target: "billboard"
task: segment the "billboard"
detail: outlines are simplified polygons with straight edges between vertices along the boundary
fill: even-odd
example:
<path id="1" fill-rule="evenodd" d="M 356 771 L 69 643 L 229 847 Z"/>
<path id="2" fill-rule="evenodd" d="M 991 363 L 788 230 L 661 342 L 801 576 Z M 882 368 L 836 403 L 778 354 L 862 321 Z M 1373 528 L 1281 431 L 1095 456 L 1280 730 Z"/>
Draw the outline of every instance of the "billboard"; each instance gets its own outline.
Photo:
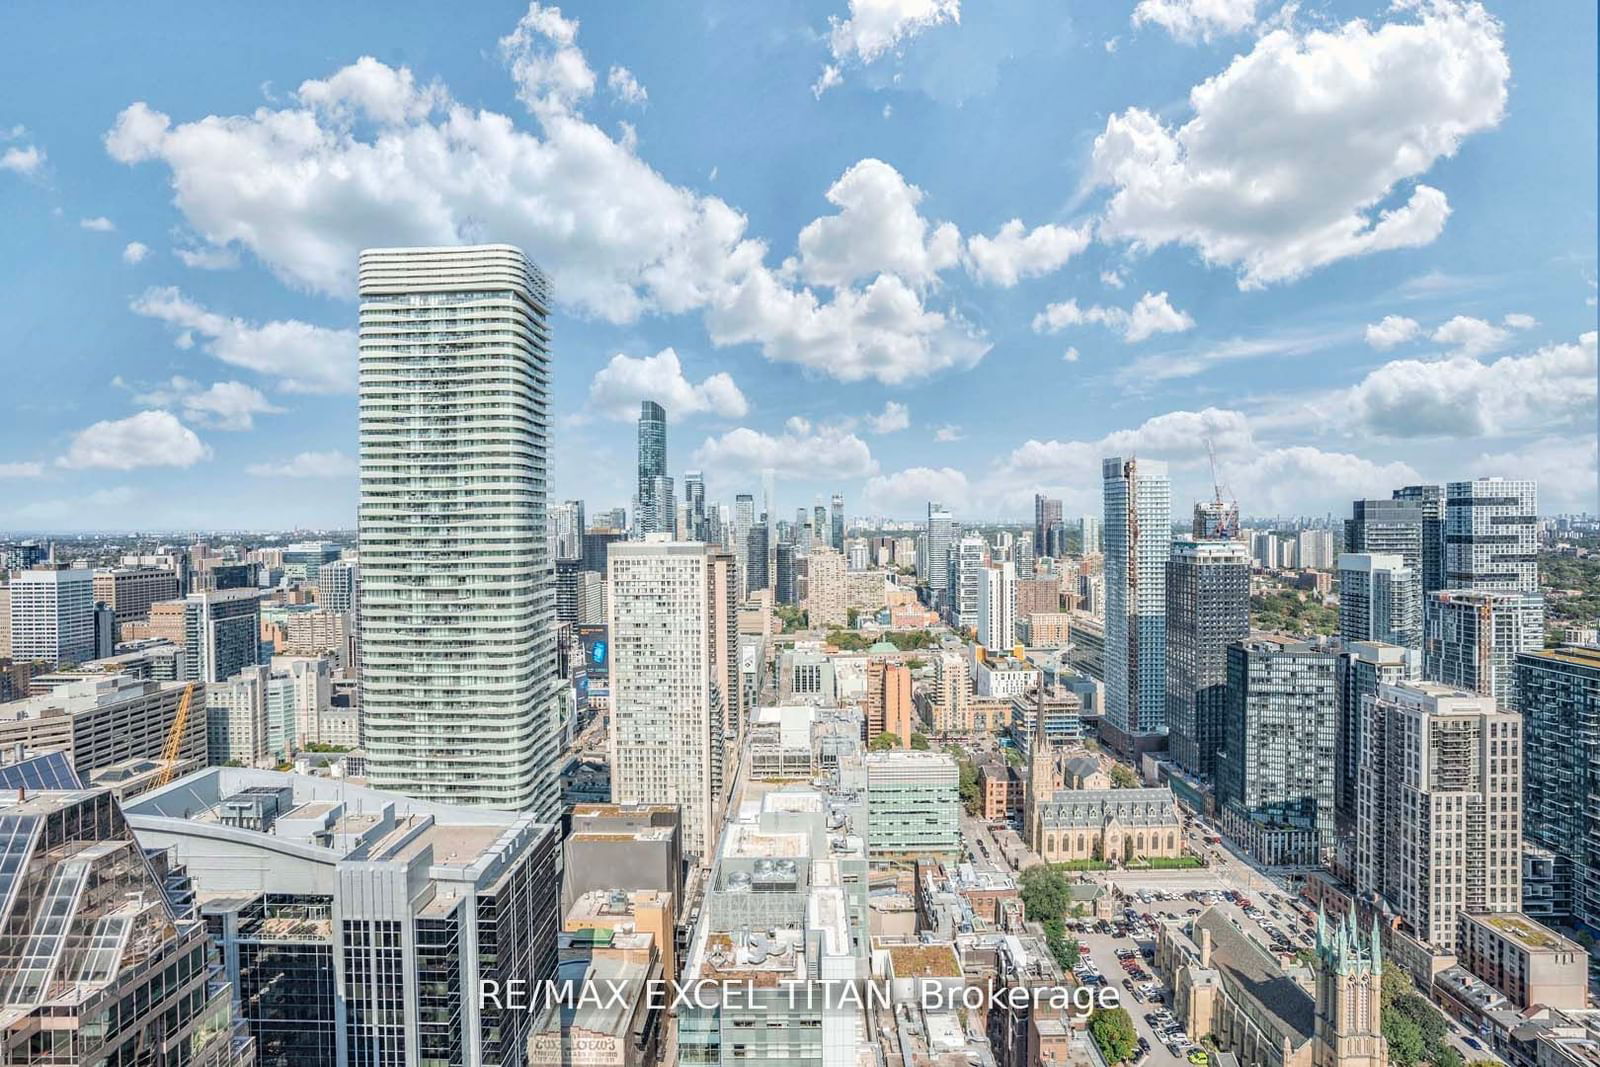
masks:
<path id="1" fill-rule="evenodd" d="M 578 627 L 579 640 L 583 650 L 585 673 L 591 682 L 603 682 L 609 678 L 609 643 L 606 625 L 583 625 Z"/>

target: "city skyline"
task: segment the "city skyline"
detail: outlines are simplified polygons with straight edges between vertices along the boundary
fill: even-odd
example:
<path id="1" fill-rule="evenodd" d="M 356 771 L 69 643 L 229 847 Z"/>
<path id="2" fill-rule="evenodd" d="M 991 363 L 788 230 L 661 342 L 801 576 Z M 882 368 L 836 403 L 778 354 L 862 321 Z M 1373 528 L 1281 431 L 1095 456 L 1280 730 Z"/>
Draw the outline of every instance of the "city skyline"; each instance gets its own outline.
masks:
<path id="1" fill-rule="evenodd" d="M 743 12 L 712 3 L 699 19 L 580 6 L 480 8 L 442 28 L 427 11 L 382 27 L 335 13 L 313 45 L 220 13 L 196 13 L 182 42 L 134 24 L 104 27 L 135 44 L 69 93 L 38 40 L 74 32 L 39 13 L 8 29 L 0 193 L 16 223 L 0 241 L 11 301 L 0 319 L 25 353 L 8 372 L 21 401 L 0 433 L 0 528 L 18 531 L 353 528 L 356 508 L 354 251 L 370 245 L 513 242 L 554 278 L 551 499 L 585 499 L 593 511 L 629 502 L 636 478 L 633 425 L 643 399 L 665 407 L 673 445 L 667 477 L 703 472 L 705 500 L 728 504 L 775 469 L 775 517 L 842 492 L 849 514 L 915 518 L 935 499 L 961 519 L 1027 518 L 1040 491 L 1073 516 L 1097 511 L 1099 459 L 1123 453 L 1169 463 L 1176 515 L 1211 495 L 1206 438 L 1245 515 L 1326 514 L 1400 486 L 1500 475 L 1538 480 L 1543 513 L 1594 510 L 1594 77 L 1592 9 L 1543 13 L 1443 2 L 1420 10 L 1351 3 L 1289 16 L 1263 5 L 1239 25 L 1182 24 L 1111 8 L 974 10 L 894 24 L 881 40 L 832 3 Z M 1364 134 L 1372 153 L 1296 161 L 1246 137 L 1238 116 L 1279 76 L 1287 109 L 1314 58 L 1337 46 L 1355 63 L 1461 64 L 1461 84 L 1346 87 L 1306 135 L 1337 145 Z M 1280 207 L 1326 226 L 1251 215 L 1248 203 L 1197 215 L 1199 167 L 1266 170 L 1288 167 Z M 429 146 L 464 165 L 504 149 L 512 200 L 407 162 L 375 185 L 374 151 Z M 608 232 L 582 190 L 595 185 L 629 208 L 627 238 Z M 751 39 L 709 95 L 694 57 L 729 45 Z M 190 43 L 245 32 L 259 47 L 225 62 Z M 251 158 L 271 180 L 246 193 L 233 159 Z M 541 222 L 543 208 L 566 214 L 570 230 Z M 1170 195 L 1167 216 L 1144 199 L 1151 190 Z M 553 57 L 575 80 L 550 81 Z M 728 154 L 727 130 L 752 149 Z"/>

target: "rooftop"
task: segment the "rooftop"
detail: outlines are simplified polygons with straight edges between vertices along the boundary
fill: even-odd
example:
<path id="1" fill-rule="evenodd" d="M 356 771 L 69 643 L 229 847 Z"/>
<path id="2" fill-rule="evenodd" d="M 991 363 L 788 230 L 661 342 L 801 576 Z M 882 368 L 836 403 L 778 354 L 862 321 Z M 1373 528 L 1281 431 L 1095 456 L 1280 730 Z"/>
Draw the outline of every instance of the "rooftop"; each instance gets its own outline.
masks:
<path id="1" fill-rule="evenodd" d="M 900 944 L 880 945 L 889 953 L 895 977 L 900 979 L 945 977 L 958 978 L 963 975 L 961 962 L 952 944 L 948 943 L 928 944 Z"/>
<path id="2" fill-rule="evenodd" d="M 1584 953 L 1583 947 L 1521 913 L 1498 913 L 1494 914 L 1468 914 L 1464 916 L 1468 921 L 1488 927 L 1523 949 L 1534 952 L 1560 951 L 1574 953 Z"/>

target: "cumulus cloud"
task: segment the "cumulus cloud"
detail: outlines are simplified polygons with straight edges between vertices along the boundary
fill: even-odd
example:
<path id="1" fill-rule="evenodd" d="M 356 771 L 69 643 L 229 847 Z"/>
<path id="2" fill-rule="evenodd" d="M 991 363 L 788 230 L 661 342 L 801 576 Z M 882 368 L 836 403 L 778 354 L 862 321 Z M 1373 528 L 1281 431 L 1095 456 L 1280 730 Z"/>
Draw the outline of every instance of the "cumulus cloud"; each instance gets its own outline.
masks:
<path id="1" fill-rule="evenodd" d="M 929 501 L 936 501 L 959 511 L 967 510 L 971 502 L 970 486 L 964 473 L 954 468 L 917 467 L 868 478 L 863 489 L 864 506 L 869 510 L 889 515 L 921 513 Z"/>
<path id="2" fill-rule="evenodd" d="M 351 295 L 358 250 L 374 245 L 450 245 L 481 239 L 485 233 L 534 251 L 558 281 L 557 296 L 569 309 L 624 324 L 646 314 L 703 313 L 714 344 L 756 343 L 768 359 L 795 363 L 849 381 L 873 378 L 892 384 L 977 362 L 990 347 L 983 335 L 954 312 L 924 306 L 922 293 L 938 266 L 958 259 L 959 233 L 936 229 L 921 252 L 927 263 L 898 259 L 899 248 L 872 250 L 823 220 L 811 232 L 813 263 L 831 293 L 795 285 L 797 267 L 768 267 L 766 243 L 746 236 L 746 217 L 723 201 L 670 183 L 636 154 L 636 141 L 625 132 L 614 137 L 585 118 L 581 109 L 594 93 L 595 76 L 577 42 L 578 23 L 534 2 L 500 49 L 538 131 L 520 130 L 510 117 L 459 104 L 440 83 L 420 85 L 410 71 L 365 57 L 324 79 L 305 81 L 285 105 L 179 123 L 139 101 L 124 109 L 104 139 L 110 156 L 130 165 L 156 161 L 170 170 L 175 206 L 201 244 L 193 254 L 247 250 L 292 286 L 344 297 Z M 838 280 L 867 263 L 886 271 L 859 288 Z M 863 188 L 887 174 L 859 172 Z"/>
<path id="3" fill-rule="evenodd" d="M 614 97 L 620 102 L 632 105 L 641 105 L 648 101 L 648 93 L 644 86 L 639 83 L 633 73 L 625 67 L 613 65 L 608 72 L 607 84 Z"/>
<path id="4" fill-rule="evenodd" d="M 1531 315 L 1523 313 L 1509 313 L 1503 317 L 1503 325 L 1515 329 L 1530 329 L 1538 325 L 1538 320 Z"/>
<path id="5" fill-rule="evenodd" d="M 1255 24 L 1257 0 L 1140 0 L 1133 12 L 1132 23 L 1136 28 L 1150 23 L 1160 26 L 1177 39 L 1185 42 L 1210 41 L 1216 37 L 1241 33 Z"/>
<path id="6" fill-rule="evenodd" d="M 175 376 L 160 386 L 137 393 L 134 398 L 137 403 L 158 407 L 180 407 L 185 417 L 199 425 L 221 430 L 240 431 L 253 429 L 255 414 L 280 414 L 283 409 L 272 405 L 260 391 L 248 385 L 235 381 L 219 382 L 206 386 L 181 376 Z"/>
<path id="7" fill-rule="evenodd" d="M 79 224 L 82 229 L 97 232 L 111 232 L 115 230 L 115 225 L 109 218 L 102 216 L 81 218 Z"/>
<path id="8" fill-rule="evenodd" d="M 976 234 L 967 240 L 965 260 L 969 272 L 980 281 L 1009 288 L 1023 279 L 1042 275 L 1056 270 L 1088 246 L 1091 238 L 1090 227 L 1074 228 L 1050 224 L 1028 230 L 1020 219 L 1011 219 L 992 238 Z"/>
<path id="9" fill-rule="evenodd" d="M 1124 287 L 1125 281 L 1120 272 L 1113 270 L 1107 270 L 1100 273 L 1100 282 L 1109 288 L 1120 290 Z"/>
<path id="10" fill-rule="evenodd" d="M 0 170 L 9 171 L 24 177 L 34 177 L 42 173 L 46 160 L 46 152 L 33 145 L 9 147 L 0 153 Z"/>
<path id="11" fill-rule="evenodd" d="M 346 477 L 355 473 L 358 468 L 354 459 L 337 450 L 323 452 L 306 451 L 284 460 L 258 463 L 246 466 L 246 472 L 253 477 L 272 478 L 315 479 Z"/>
<path id="12" fill-rule="evenodd" d="M 866 416 L 867 427 L 875 434 L 886 434 L 900 431 L 908 428 L 910 424 L 909 409 L 905 404 L 891 400 L 886 402 L 883 410 L 880 414 Z"/>
<path id="13" fill-rule="evenodd" d="M 63 467 L 123 470 L 164 466 L 186 468 L 210 456 L 210 449 L 174 415 L 164 410 L 146 410 L 124 419 L 100 421 L 78 432 L 58 462 Z"/>
<path id="14" fill-rule="evenodd" d="M 960 0 L 850 0 L 848 17 L 830 16 L 829 49 L 834 62 L 827 65 L 812 90 L 818 96 L 842 81 L 842 68 L 846 63 L 869 64 L 927 29 L 946 23 L 960 23 Z"/>
<path id="15" fill-rule="evenodd" d="M 895 168 L 878 159 L 865 158 L 852 165 L 826 192 L 826 199 L 840 209 L 838 214 L 814 219 L 801 230 L 798 239 L 800 273 L 812 284 L 840 286 L 889 271 L 914 284 L 925 284 L 958 261 L 961 239 L 957 228 L 948 222 L 932 226 L 917 211 L 924 192 L 906 181 Z"/>
<path id="16" fill-rule="evenodd" d="M 1157 293 L 1146 292 L 1131 309 L 1093 305 L 1082 309 L 1074 299 L 1050 305 L 1034 317 L 1032 327 L 1035 332 L 1053 334 L 1070 327 L 1088 324 L 1101 325 L 1121 335 L 1125 343 L 1137 343 L 1157 334 L 1183 332 L 1195 327 L 1195 321 L 1190 315 L 1171 306 L 1167 292 Z"/>
<path id="17" fill-rule="evenodd" d="M 790 418 L 781 434 L 768 434 L 742 426 L 716 437 L 707 437 L 694 453 L 696 466 L 731 476 L 752 476 L 770 468 L 778 477 L 801 479 L 839 479 L 863 477 L 876 473 L 877 465 L 866 443 L 857 435 L 840 426 L 815 426 L 802 418 Z"/>
<path id="18" fill-rule="evenodd" d="M 1416 320 L 1403 316 L 1390 314 L 1384 317 L 1380 322 L 1366 325 L 1365 336 L 1366 344 L 1375 349 L 1386 350 L 1413 340 L 1421 334 L 1420 324 Z"/>
<path id="19" fill-rule="evenodd" d="M 1464 351 L 1439 360 L 1399 360 L 1383 365 L 1334 401 L 1334 405 L 1354 416 L 1357 424 L 1367 432 L 1400 438 L 1436 437 L 1473 438 L 1544 432 L 1570 426 L 1592 426 L 1596 411 L 1596 333 L 1584 333 L 1576 343 L 1549 345 L 1527 355 L 1507 356 L 1487 363 Z"/>
<path id="20" fill-rule="evenodd" d="M 223 270 L 232 269 L 240 265 L 237 251 L 230 247 L 194 248 L 175 248 L 174 253 L 183 264 L 193 269 L 210 270 Z"/>
<path id="21" fill-rule="evenodd" d="M 1515 472 L 1516 477 L 1526 477 L 1537 481 L 1540 509 L 1546 512 L 1577 511 L 1593 511 L 1597 481 L 1595 436 L 1591 433 L 1540 437 L 1519 447 L 1493 452 L 1481 452 L 1470 465 L 1473 471 Z"/>
<path id="22" fill-rule="evenodd" d="M 122 255 L 123 261 L 131 266 L 143 261 L 149 253 L 149 246 L 137 241 L 127 243 L 123 250 Z"/>
<path id="23" fill-rule="evenodd" d="M 952 443 L 962 440 L 965 436 L 965 432 L 960 426 L 953 424 L 945 424 L 936 428 L 933 440 L 937 443 Z"/>
<path id="24" fill-rule="evenodd" d="M 1376 26 L 1356 19 L 1332 30 L 1274 27 L 1224 71 L 1191 90 L 1189 121 L 1174 127 L 1138 107 L 1111 116 L 1092 149 L 1091 181 L 1112 190 L 1099 229 L 1100 237 L 1151 248 L 1175 242 L 1196 248 L 1209 263 L 1235 268 L 1242 288 L 1292 280 L 1335 261 L 1376 251 L 1430 244 L 1440 233 L 1450 210 L 1444 193 L 1415 181 L 1472 134 L 1496 126 L 1503 116 L 1510 71 L 1499 23 L 1476 2 L 1439 1 L 1401 8 L 1406 13 Z"/>
<path id="25" fill-rule="evenodd" d="M 276 378 L 284 391 L 306 393 L 349 392 L 355 388 L 357 340 L 354 331 L 329 329 L 294 320 L 255 323 L 213 312 L 192 301 L 174 287 L 151 288 L 129 305 L 135 313 L 162 321 L 179 330 L 178 345 L 186 348 L 198 334 L 208 352 L 223 362 Z"/>
<path id="26" fill-rule="evenodd" d="M 595 410 L 617 420 L 637 419 L 641 400 L 652 400 L 662 404 L 671 419 L 709 412 L 728 418 L 741 418 L 748 412 L 748 403 L 731 376 L 723 372 L 713 374 L 697 384 L 689 381 L 683 373 L 680 358 L 670 346 L 653 356 L 637 358 L 618 353 L 594 376 L 589 393 L 589 405 Z"/>
<path id="27" fill-rule="evenodd" d="M 1509 337 L 1509 331 L 1478 318 L 1458 314 L 1436 329 L 1429 337 L 1432 341 L 1458 349 L 1463 355 L 1474 356 L 1500 348 Z"/>

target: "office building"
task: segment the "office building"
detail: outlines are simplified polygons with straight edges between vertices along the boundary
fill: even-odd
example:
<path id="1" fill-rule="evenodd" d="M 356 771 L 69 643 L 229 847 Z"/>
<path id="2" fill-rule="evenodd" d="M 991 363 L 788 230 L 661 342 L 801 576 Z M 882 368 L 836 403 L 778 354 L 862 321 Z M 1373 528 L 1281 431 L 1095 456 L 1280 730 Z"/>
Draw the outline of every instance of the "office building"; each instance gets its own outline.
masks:
<path id="1" fill-rule="evenodd" d="M 956 523 L 953 515 L 940 504 L 930 502 L 928 506 L 926 537 L 926 576 L 929 588 L 936 601 L 942 600 L 948 595 L 949 575 L 949 561 L 952 547 L 956 537 Z"/>
<path id="2" fill-rule="evenodd" d="M 193 882 L 199 910 L 214 933 L 224 974 L 235 983 L 244 1020 L 266 1064 L 524 1063 L 531 1015 L 479 997 L 480 983 L 522 981 L 531 989 L 555 975 L 559 890 L 557 870 L 558 832 L 531 813 L 435 804 L 339 781 L 270 771 L 211 768 L 128 803 L 127 820 L 145 848 L 169 850 Z"/>
<path id="3" fill-rule="evenodd" d="M 980 580 L 988 562 L 988 544 L 982 537 L 968 536 L 961 538 L 951 546 L 948 556 L 948 574 L 946 586 L 948 597 L 948 620 L 952 627 L 976 631 L 978 620 L 978 603 Z"/>
<path id="4" fill-rule="evenodd" d="M 679 809 L 673 803 L 624 806 L 605 803 L 574 804 L 571 817 L 571 831 L 564 842 L 562 906 L 569 909 L 580 896 L 599 890 L 656 890 L 683 902 L 685 879 Z"/>
<path id="5" fill-rule="evenodd" d="M 1507 913 L 1521 910 L 1522 773 L 1520 716 L 1498 710 L 1491 699 L 1431 681 L 1380 687 L 1363 734 L 1359 777 L 1355 884 L 1360 892 L 1380 895 L 1419 940 L 1448 951 L 1457 944 L 1460 913 Z"/>
<path id="6" fill-rule="evenodd" d="M 1062 523 L 1063 508 L 1061 499 L 1048 498 L 1041 494 L 1036 494 L 1034 500 L 1034 520 L 1033 543 L 1035 555 L 1042 557 L 1054 557 L 1050 540 L 1051 530 Z"/>
<path id="7" fill-rule="evenodd" d="M 620 528 L 607 527 L 589 529 L 583 534 L 582 570 L 603 574 L 606 569 L 607 552 L 611 544 L 626 539 L 626 533 Z"/>
<path id="8" fill-rule="evenodd" d="M 340 545 L 325 541 L 291 543 L 282 550 L 284 575 L 288 578 L 316 583 L 322 566 L 340 559 L 341 551 Z"/>
<path id="9" fill-rule="evenodd" d="M 756 591 L 770 589 L 772 583 L 768 565 L 771 547 L 769 527 L 765 521 L 752 524 L 745 538 L 744 573 L 743 584 L 747 595 Z"/>
<path id="10" fill-rule="evenodd" d="M 1505 708 L 1515 707 L 1514 673 L 1516 654 L 1544 648 L 1544 607 L 1541 593 L 1483 589 L 1471 591 L 1447 590 L 1428 594 L 1423 639 L 1423 676 L 1427 679 L 1495 698 Z"/>
<path id="11" fill-rule="evenodd" d="M 1167 721 L 1170 756 L 1185 770 L 1208 779 L 1214 777 L 1216 752 L 1221 746 L 1227 682 L 1227 646 L 1249 636 L 1250 562 L 1246 545 L 1236 540 L 1192 540 L 1174 542 L 1166 568 L 1166 659 Z"/>
<path id="12" fill-rule="evenodd" d="M 991 649 L 1011 649 L 1016 641 L 1017 595 L 1017 581 L 1013 563 L 1009 561 L 991 563 L 980 570 L 978 578 L 977 639 L 981 646 Z"/>
<path id="13" fill-rule="evenodd" d="M 156 759 L 162 756 L 178 716 L 186 684 L 145 680 L 122 674 L 75 677 L 38 695 L 0 704 L 0 752 L 65 750 L 81 779 L 88 782 L 92 772 L 132 759 Z M 205 687 L 196 684 L 177 750 L 180 761 L 206 762 L 208 752 L 205 707 Z"/>
<path id="14" fill-rule="evenodd" d="M 361 701 L 370 785 L 432 801 L 531 811 L 552 822 L 559 807 L 559 755 L 565 687 L 559 677 L 546 530 L 550 371 L 548 318 L 552 294 L 544 275 L 518 250 L 505 244 L 463 247 L 367 250 L 360 259 L 361 499 Z"/>
<path id="15" fill-rule="evenodd" d="M 118 631 L 125 623 L 148 619 L 151 606 L 155 603 L 176 598 L 179 594 L 177 575 L 172 571 L 156 567 L 125 566 L 96 570 L 93 575 L 93 598 L 98 603 L 103 603 L 112 609 Z"/>
<path id="16" fill-rule="evenodd" d="M 1334 844 L 1334 748 L 1336 711 L 1335 656 L 1310 644 L 1254 637 L 1227 647 L 1227 685 L 1221 749 L 1216 760 L 1216 798 L 1223 828 L 1263 864 L 1319 865 Z"/>
<path id="17" fill-rule="evenodd" d="M 1420 575 L 1398 555 L 1367 553 L 1343 553 L 1338 558 L 1340 636 L 1349 641 L 1376 641 L 1420 650 L 1422 646 L 1422 593 Z"/>
<path id="18" fill-rule="evenodd" d="M 847 563 L 844 554 L 832 548 L 813 548 L 806 560 L 805 602 L 808 622 L 812 627 L 845 627 L 848 621 Z"/>
<path id="19" fill-rule="evenodd" d="M 4 1023 L 0 1060 L 23 1067 L 88 1064 L 183 1064 L 193 1067 L 244 1067 L 257 1063 L 256 1048 L 236 1023 L 233 988 L 208 966 L 212 946 L 204 923 L 181 893 L 181 873 L 147 857 L 148 842 L 136 840 L 111 791 L 57 782 L 0 793 L 0 867 L 5 889 L 0 899 L 0 1018 Z"/>
<path id="20" fill-rule="evenodd" d="M 1106 708 L 1102 727 L 1114 749 L 1129 755 L 1151 748 L 1159 748 L 1166 733 L 1166 570 L 1171 544 L 1170 486 L 1165 463 L 1114 456 L 1103 461 L 1105 522 L 1104 535 Z"/>
<path id="21" fill-rule="evenodd" d="M 184 648 L 186 679 L 210 682 L 224 681 L 260 660 L 261 605 L 259 592 L 254 589 L 229 589 L 193 592 L 183 599 L 156 603 L 150 608 L 150 637 L 168 641 Z"/>
<path id="22" fill-rule="evenodd" d="M 961 854 L 959 775 L 955 759 L 946 753 L 923 751 L 869 752 L 864 758 L 867 786 L 867 824 L 869 853 L 872 859 L 954 856 Z"/>
<path id="23" fill-rule="evenodd" d="M 1571 903 L 1553 916 L 1559 921 L 1576 921 L 1590 928 L 1600 928 L 1600 649 L 1568 647 L 1556 650 L 1520 652 L 1515 658 L 1516 693 L 1524 724 L 1524 832 L 1526 839 L 1554 854 L 1553 876 L 1559 887 L 1555 895 Z"/>
<path id="24" fill-rule="evenodd" d="M 774 598 L 775 604 L 794 605 L 798 603 L 798 585 L 796 555 L 796 546 L 791 542 L 781 542 L 775 546 L 774 557 L 775 565 Z"/>
<path id="25" fill-rule="evenodd" d="M 1406 486 L 1392 492 L 1393 499 L 1418 506 L 1421 511 L 1421 531 L 1422 547 L 1420 572 L 1424 594 L 1447 587 L 1444 572 L 1444 523 L 1445 501 L 1443 485 L 1425 485 Z"/>
<path id="26" fill-rule="evenodd" d="M 843 495 L 836 493 L 831 496 L 831 547 L 840 552 L 845 552 L 845 519 Z"/>
<path id="27" fill-rule="evenodd" d="M 738 653 L 736 577 L 732 558 L 703 543 L 671 541 L 657 535 L 613 547 L 610 557 L 609 608 L 611 727 L 608 736 L 612 802 L 617 804 L 674 803 L 682 810 L 683 850 L 708 864 L 732 782 L 744 718 Z"/>
<path id="28" fill-rule="evenodd" d="M 667 474 L 667 422 L 664 408 L 653 400 L 641 401 L 638 424 L 637 487 L 634 522 L 634 535 L 639 538 L 648 533 L 672 533 L 672 511 L 670 499 L 658 499 L 658 494 L 664 487 Z"/>
<path id="29" fill-rule="evenodd" d="M 55 666 L 80 663 L 97 658 L 92 571 L 48 564 L 41 564 L 14 574 L 9 584 L 9 614 L 10 658 L 20 661 L 42 661 Z"/>
<path id="30" fill-rule="evenodd" d="M 1444 588 L 1452 590 L 1515 590 L 1536 594 L 1539 588 L 1537 563 L 1538 529 L 1536 483 L 1531 480 L 1485 479 L 1448 483 L 1445 494 L 1444 537 Z"/>

